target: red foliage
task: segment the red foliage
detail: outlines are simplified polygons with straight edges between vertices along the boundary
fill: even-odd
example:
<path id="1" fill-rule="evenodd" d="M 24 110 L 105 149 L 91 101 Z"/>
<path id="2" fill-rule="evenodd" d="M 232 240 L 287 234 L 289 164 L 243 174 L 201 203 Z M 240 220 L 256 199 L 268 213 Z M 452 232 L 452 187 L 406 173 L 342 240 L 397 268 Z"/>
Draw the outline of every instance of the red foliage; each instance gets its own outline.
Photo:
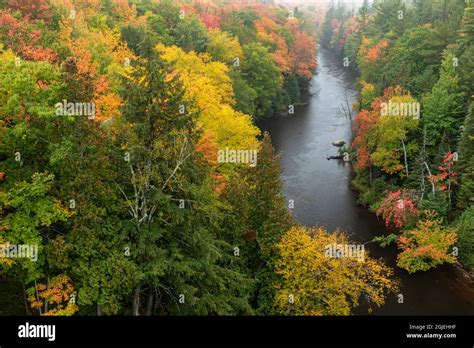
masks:
<path id="1" fill-rule="evenodd" d="M 51 9 L 45 0 L 9 0 L 8 5 L 9 9 L 20 11 L 25 18 L 33 20 L 43 20 L 48 23 L 49 23 L 52 17 L 51 13 Z"/>
<path id="2" fill-rule="evenodd" d="M 316 67 L 315 46 L 315 42 L 306 34 L 302 32 L 297 32 L 295 35 L 295 40 L 290 51 L 290 55 L 292 59 L 293 65 L 293 72 L 300 76 L 311 78 L 312 74 L 311 70 Z"/>
<path id="3" fill-rule="evenodd" d="M 443 162 L 438 168 L 440 171 L 440 173 L 436 175 L 428 176 L 428 179 L 438 185 L 438 186 L 441 191 L 445 191 L 450 188 L 450 184 L 454 181 L 453 180 L 458 174 L 451 169 L 456 164 L 454 159 L 455 153 L 447 152 L 443 158 Z"/>
<path id="4" fill-rule="evenodd" d="M 355 118 L 354 132 L 355 136 L 352 143 L 352 147 L 357 150 L 357 161 L 355 165 L 357 169 L 361 170 L 370 167 L 370 152 L 367 146 L 367 139 L 370 132 L 377 123 L 379 118 L 379 112 L 363 110 L 359 112 Z"/>
<path id="5" fill-rule="evenodd" d="M 41 32 L 32 28 L 31 24 L 26 20 L 18 20 L 11 15 L 8 11 L 0 11 L 0 36 L 6 44 L 25 59 L 35 61 L 47 61 L 51 63 L 57 58 L 56 52 L 50 48 L 44 47 L 40 44 L 41 38 Z"/>
<path id="6" fill-rule="evenodd" d="M 401 229 L 410 218 L 414 216 L 418 215 L 419 212 L 414 203 L 414 192 L 411 190 L 398 190 L 394 192 L 390 192 L 387 197 L 382 204 L 376 211 L 377 216 L 382 216 L 384 219 L 387 226 L 392 225 L 396 227 Z"/>
<path id="7" fill-rule="evenodd" d="M 334 30 L 338 29 L 340 25 L 340 21 L 337 19 L 335 18 L 331 20 L 330 24 L 332 29 Z"/>
<path id="8" fill-rule="evenodd" d="M 205 13 L 201 16 L 201 19 L 205 26 L 209 29 L 215 29 L 220 28 L 220 17 L 213 14 Z"/>

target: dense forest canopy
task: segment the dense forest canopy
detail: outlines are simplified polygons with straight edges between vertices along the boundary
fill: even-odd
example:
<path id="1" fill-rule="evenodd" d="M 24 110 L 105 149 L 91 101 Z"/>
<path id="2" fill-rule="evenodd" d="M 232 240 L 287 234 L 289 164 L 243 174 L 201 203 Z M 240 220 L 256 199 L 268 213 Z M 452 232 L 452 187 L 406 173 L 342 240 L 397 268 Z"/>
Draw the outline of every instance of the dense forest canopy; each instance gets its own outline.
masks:
<path id="1" fill-rule="evenodd" d="M 337 52 L 348 68 L 357 71 L 359 78 L 360 98 L 355 108 L 354 135 L 350 150 L 354 158 L 355 178 L 352 185 L 361 193 L 359 199 L 394 229 L 394 234 L 380 240 L 384 244 L 397 241 L 400 251 L 397 264 L 410 272 L 429 269 L 444 262 L 453 263 L 458 259 L 472 271 L 474 264 L 474 204 L 473 175 L 474 170 L 472 117 L 474 90 L 474 2 L 453 0 L 377 0 L 369 2 L 365 0 L 359 10 L 349 9 L 341 2 L 333 2 L 328 8 L 320 39 L 321 45 Z"/>
<path id="2" fill-rule="evenodd" d="M 396 230 L 381 242 L 397 241 L 401 249 L 398 265 L 411 273 L 460 259 L 467 267 L 474 267 L 473 152 L 474 129 L 472 116 L 474 1 L 375 0 L 354 11 L 335 1 L 326 7 L 316 4 L 285 6 L 268 1 L 74 0 L 0 0 L 0 246 L 0 314 L 69 315 L 246 315 L 251 314 L 348 315 L 362 300 L 370 306 L 383 306 L 387 293 L 398 289 L 390 268 L 365 253 L 362 260 L 328 255 L 324 249 L 329 245 L 351 245 L 344 232 L 299 226 L 289 212 L 281 188 L 279 160 L 267 133 L 262 134 L 255 122 L 261 118 L 290 115 L 310 97 L 309 84 L 317 66 L 317 43 L 340 54 L 342 65 L 359 73 L 360 99 L 355 108 L 354 138 L 348 150 L 356 172 L 353 184 L 360 192 L 360 200 Z M 415 105 L 422 104 L 418 116 L 399 114 L 383 117 L 388 105 Z M 35 255 L 20 255 L 21 246 Z"/>

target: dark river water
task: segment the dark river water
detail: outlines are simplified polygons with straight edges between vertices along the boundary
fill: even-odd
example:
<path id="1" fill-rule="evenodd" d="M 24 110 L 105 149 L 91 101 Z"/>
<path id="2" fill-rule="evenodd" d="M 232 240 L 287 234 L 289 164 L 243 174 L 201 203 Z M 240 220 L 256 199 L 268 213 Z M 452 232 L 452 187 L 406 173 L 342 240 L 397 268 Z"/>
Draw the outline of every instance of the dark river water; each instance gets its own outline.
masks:
<path id="1" fill-rule="evenodd" d="M 318 57 L 318 70 L 311 83 L 312 97 L 308 106 L 296 108 L 294 115 L 287 117 L 277 117 L 259 122 L 259 127 L 271 134 L 274 147 L 281 154 L 282 178 L 285 198 L 294 201 L 293 215 L 299 223 L 309 226 L 323 226 L 332 231 L 339 228 L 347 232 L 352 240 L 358 243 L 369 242 L 376 236 L 388 233 L 382 222 L 365 208 L 356 204 L 356 194 L 350 189 L 351 171 L 350 165 L 341 160 L 327 160 L 327 156 L 338 155 L 337 149 L 330 142 L 340 139 L 348 142 L 350 138 L 350 123 L 340 110 L 347 98 L 351 106 L 357 95 L 354 79 L 330 52 L 320 50 Z M 372 257 L 381 258 L 386 264 L 395 269 L 395 276 L 400 282 L 400 291 L 389 295 L 384 306 L 375 309 L 372 313 L 388 315 L 441 315 L 456 314 L 461 315 L 474 314 L 474 288 L 453 265 L 445 265 L 428 272 L 420 272 L 410 275 L 395 265 L 397 252 L 395 245 L 383 249 L 373 243 L 367 243 L 366 249 Z M 363 305 L 353 311 L 356 314 L 368 313 Z M 403 303 L 399 303 L 398 293 L 403 295 Z"/>

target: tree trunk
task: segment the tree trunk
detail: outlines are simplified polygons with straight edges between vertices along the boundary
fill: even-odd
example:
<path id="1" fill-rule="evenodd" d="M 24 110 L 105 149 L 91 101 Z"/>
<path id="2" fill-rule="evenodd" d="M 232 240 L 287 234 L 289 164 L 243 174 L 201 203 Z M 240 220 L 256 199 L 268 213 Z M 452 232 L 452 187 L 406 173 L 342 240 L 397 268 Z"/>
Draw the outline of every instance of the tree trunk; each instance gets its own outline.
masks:
<path id="1" fill-rule="evenodd" d="M 135 289 L 133 304 L 133 315 L 135 316 L 139 316 L 140 314 L 139 310 L 140 304 L 140 295 L 141 287 L 139 284 Z"/>
<path id="2" fill-rule="evenodd" d="M 145 315 L 150 316 L 152 315 L 154 300 L 154 291 L 153 287 L 150 286 L 150 287 L 147 304 L 146 313 Z"/>
<path id="3" fill-rule="evenodd" d="M 432 192 L 433 194 L 435 193 L 435 189 L 434 180 L 432 179 L 430 180 L 432 188 Z M 425 160 L 424 163 L 424 164 L 427 170 L 430 177 L 432 176 L 432 174 Z"/>
<path id="4" fill-rule="evenodd" d="M 100 304 L 97 304 L 97 316 L 102 316 L 102 309 Z"/>
<path id="5" fill-rule="evenodd" d="M 373 185 L 372 170 L 372 166 L 370 164 L 369 169 L 369 181 L 371 188 Z"/>
<path id="6" fill-rule="evenodd" d="M 48 303 L 48 302 L 45 298 L 45 313 L 47 313 L 49 308 Z M 47 281 L 47 286 L 49 290 L 49 288 L 50 279 L 48 276 Z"/>
<path id="7" fill-rule="evenodd" d="M 451 211 L 452 204 L 451 191 L 451 165 L 449 165 L 448 168 L 448 201 L 449 205 L 448 207 L 448 211 Z"/>
<path id="8" fill-rule="evenodd" d="M 405 144 L 403 140 L 401 140 L 402 145 L 403 149 L 404 157 L 405 168 L 407 179 L 409 175 L 409 173 L 407 160 L 407 156 Z"/>
<path id="9" fill-rule="evenodd" d="M 37 286 L 36 279 L 35 282 L 35 291 L 36 299 L 39 303 L 39 298 Z M 42 315 L 42 308 L 40 307 L 37 309 L 39 310 L 39 314 Z"/>
<path id="10" fill-rule="evenodd" d="M 22 284 L 23 292 L 24 305 L 25 307 L 25 312 L 27 316 L 31 316 L 32 314 L 31 310 L 30 309 L 30 305 L 29 307 L 28 302 L 26 294 L 26 290 L 24 284 Z"/>
<path id="11" fill-rule="evenodd" d="M 423 201 L 424 197 L 425 189 L 425 181 L 424 170 L 423 163 L 421 163 L 421 178 L 420 183 L 421 195 L 420 202 Z"/>

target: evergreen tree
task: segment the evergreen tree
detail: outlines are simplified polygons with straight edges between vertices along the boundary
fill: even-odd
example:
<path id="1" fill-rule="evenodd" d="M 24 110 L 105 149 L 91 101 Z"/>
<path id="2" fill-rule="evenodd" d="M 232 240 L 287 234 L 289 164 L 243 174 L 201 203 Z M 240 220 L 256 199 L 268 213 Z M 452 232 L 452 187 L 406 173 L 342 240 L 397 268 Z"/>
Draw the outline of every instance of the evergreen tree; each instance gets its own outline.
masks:
<path id="1" fill-rule="evenodd" d="M 139 269 L 133 297 L 133 315 L 158 313 L 179 314 L 231 314 L 250 311 L 245 294 L 246 282 L 244 277 L 229 266 L 232 250 L 230 245 L 216 238 L 220 219 L 209 178 L 209 169 L 199 161 L 200 155 L 194 149 L 200 134 L 195 127 L 194 119 L 196 115 L 189 113 L 189 106 L 182 99 L 183 91 L 177 76 L 171 77 L 169 69 L 150 45 L 142 45 L 142 56 L 147 59 L 136 63 L 132 77 L 124 79 L 122 96 L 126 103 L 123 110 L 124 120 L 132 126 L 122 136 L 122 145 L 129 155 L 129 162 L 123 160 L 120 169 L 124 179 L 119 184 L 131 220 L 124 224 L 128 230 L 131 257 Z M 147 300 L 143 299 L 142 294 L 146 294 Z"/>
<path id="2" fill-rule="evenodd" d="M 467 116 L 464 123 L 464 128 L 459 146 L 459 165 L 461 173 L 460 176 L 460 186 L 457 195 L 457 206 L 462 209 L 464 209 L 474 204 L 474 108 L 472 102 L 471 104 L 470 111 Z"/>
<path id="3" fill-rule="evenodd" d="M 464 10 L 464 15 L 463 15 L 459 41 L 461 45 L 465 47 L 472 46 L 474 43 L 474 0 L 466 0 L 466 6 Z"/>
<path id="4" fill-rule="evenodd" d="M 447 144 L 451 144 L 455 139 L 455 135 L 459 129 L 456 125 L 460 123 L 462 117 L 464 96 L 459 87 L 459 77 L 456 71 L 456 67 L 453 63 L 454 56 L 452 52 L 446 50 L 444 57 L 438 82 L 433 87 L 431 92 L 424 96 L 422 101 L 423 115 L 422 120 L 427 130 L 427 145 L 431 146 L 432 152 L 444 137 Z"/>

